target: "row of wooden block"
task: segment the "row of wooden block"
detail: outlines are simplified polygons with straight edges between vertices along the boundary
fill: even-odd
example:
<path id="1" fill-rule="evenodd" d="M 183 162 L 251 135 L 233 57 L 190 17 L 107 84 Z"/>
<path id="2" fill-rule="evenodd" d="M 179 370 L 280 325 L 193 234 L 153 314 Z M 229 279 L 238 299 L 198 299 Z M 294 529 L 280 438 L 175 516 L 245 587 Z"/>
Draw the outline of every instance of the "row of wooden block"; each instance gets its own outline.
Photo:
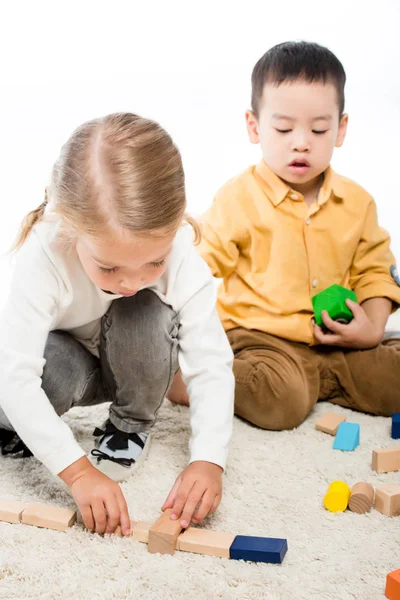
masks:
<path id="1" fill-rule="evenodd" d="M 148 549 L 149 553 L 173 554 L 177 550 L 203 554 L 211 556 L 258 562 L 281 563 L 288 549 L 287 539 L 246 536 L 242 536 L 224 532 L 213 531 L 197 528 L 189 528 L 182 532 L 179 520 L 170 519 L 171 510 L 167 509 L 155 523 L 131 521 L 132 540 L 148 543 Z M 77 516 L 76 511 L 38 503 L 25 503 L 20 501 L 0 499 L 0 521 L 17 524 L 22 523 L 61 531 L 65 531 L 75 523 Z M 122 535 L 119 526 L 116 531 L 116 535 Z"/>
<path id="2" fill-rule="evenodd" d="M 334 481 L 330 485 L 324 497 L 324 504 L 327 509 L 332 512 L 344 511 L 348 508 L 352 511 L 361 514 L 366 513 L 370 511 L 375 501 L 375 509 L 387 516 L 391 517 L 400 515 L 400 484 L 389 484 L 376 487 L 375 492 L 371 484 L 364 482 L 360 482 L 354 485 L 352 489 L 343 481 Z"/>
<path id="3" fill-rule="evenodd" d="M 315 424 L 315 428 L 319 431 L 335 436 L 335 440 L 333 446 L 334 449 L 348 450 L 353 450 L 359 445 L 360 439 L 359 425 L 354 423 L 346 423 L 346 418 L 342 415 L 332 412 L 328 412 Z M 393 447 L 391 448 L 379 449 L 372 451 L 372 469 L 379 473 L 392 472 L 400 470 L 400 447 Z M 392 437 L 396 438 L 400 437 L 400 413 L 395 413 L 392 418 Z"/>

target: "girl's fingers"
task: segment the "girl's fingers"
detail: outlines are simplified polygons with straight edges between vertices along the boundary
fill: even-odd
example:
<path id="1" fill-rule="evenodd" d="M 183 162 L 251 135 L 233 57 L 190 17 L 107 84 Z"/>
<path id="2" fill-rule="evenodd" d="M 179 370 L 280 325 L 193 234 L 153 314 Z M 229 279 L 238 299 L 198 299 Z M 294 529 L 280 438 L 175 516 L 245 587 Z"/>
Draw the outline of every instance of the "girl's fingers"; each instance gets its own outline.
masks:
<path id="1" fill-rule="evenodd" d="M 116 528 L 120 523 L 120 511 L 116 497 L 113 495 L 105 501 L 105 505 L 107 516 L 107 521 L 105 533 L 110 534 L 114 533 Z"/>
<path id="2" fill-rule="evenodd" d="M 106 510 L 104 504 L 102 500 L 97 499 L 92 501 L 91 507 L 95 523 L 95 532 L 101 535 L 105 533 L 107 523 Z"/>
<path id="3" fill-rule="evenodd" d="M 181 481 L 181 477 L 178 477 L 167 498 L 162 506 L 161 510 L 164 511 L 169 508 L 171 508 L 174 504 L 176 497 Z"/>
<path id="4" fill-rule="evenodd" d="M 121 527 L 122 533 L 127 536 L 131 535 L 131 527 L 130 518 L 126 501 L 122 491 L 119 492 L 116 497 L 117 502 L 119 511 L 119 520 Z"/>
<path id="5" fill-rule="evenodd" d="M 85 505 L 79 507 L 83 521 L 85 526 L 89 531 L 93 531 L 95 527 L 95 522 L 92 511 L 90 505 Z"/>
<path id="6" fill-rule="evenodd" d="M 195 513 L 192 518 L 193 523 L 197 524 L 205 518 L 212 510 L 214 503 L 215 498 L 215 494 L 211 491 L 207 490 L 202 497 L 200 505 L 197 509 Z"/>
<path id="7" fill-rule="evenodd" d="M 194 512 L 197 506 L 202 499 L 204 492 L 204 485 L 199 482 L 196 482 L 187 497 L 183 510 L 181 518 L 181 524 L 183 528 L 188 527 L 191 521 Z"/>
<path id="8" fill-rule="evenodd" d="M 175 500 L 172 509 L 171 518 L 176 518 L 177 520 L 181 516 L 183 509 L 186 504 L 189 493 L 192 493 L 193 484 L 193 480 L 185 480 L 181 482 L 181 483 L 177 492 Z"/>

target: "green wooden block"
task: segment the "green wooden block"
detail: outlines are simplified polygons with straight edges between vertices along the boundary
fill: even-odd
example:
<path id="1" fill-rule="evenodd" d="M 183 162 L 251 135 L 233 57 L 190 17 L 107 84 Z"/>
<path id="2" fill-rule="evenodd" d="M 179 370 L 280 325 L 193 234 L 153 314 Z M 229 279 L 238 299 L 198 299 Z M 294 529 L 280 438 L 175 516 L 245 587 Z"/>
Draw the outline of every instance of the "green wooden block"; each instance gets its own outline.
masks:
<path id="1" fill-rule="evenodd" d="M 324 325 L 321 315 L 323 310 L 327 311 L 331 319 L 348 324 L 353 318 L 353 314 L 346 304 L 346 299 L 350 299 L 357 303 L 356 293 L 337 284 L 334 284 L 312 297 L 312 302 L 314 310 L 315 320 L 316 324 L 324 328 Z"/>

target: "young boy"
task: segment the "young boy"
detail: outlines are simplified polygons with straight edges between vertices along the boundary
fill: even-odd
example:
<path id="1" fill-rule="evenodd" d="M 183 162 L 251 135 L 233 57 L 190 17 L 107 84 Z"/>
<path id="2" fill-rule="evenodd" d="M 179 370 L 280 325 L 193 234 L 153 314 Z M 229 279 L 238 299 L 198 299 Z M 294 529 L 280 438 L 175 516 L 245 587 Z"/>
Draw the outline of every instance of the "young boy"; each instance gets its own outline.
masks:
<path id="1" fill-rule="evenodd" d="M 348 121 L 344 108 L 345 73 L 342 64 L 328 49 L 312 43 L 287 42 L 270 49 L 255 65 L 252 76 L 252 109 L 245 113 L 250 142 L 261 145 L 263 160 L 222 186 L 206 216 L 200 250 L 215 277 L 223 278 L 218 300 L 219 313 L 235 355 L 234 370 L 236 380 L 235 413 L 261 428 L 278 430 L 292 428 L 301 424 L 318 400 L 327 400 L 338 405 L 379 415 L 387 415 L 400 410 L 400 339 L 383 340 L 386 320 L 400 301 L 400 282 L 389 246 L 389 235 L 378 226 L 374 200 L 362 187 L 332 171 L 330 165 L 333 149 L 343 144 Z M 354 289 L 359 303 L 347 302 L 355 318 L 347 325 L 332 321 L 326 311 L 322 316 L 328 332 L 313 323 L 312 297 L 334 283 Z M 183 400 L 178 379 L 169 395 L 171 400 Z"/>

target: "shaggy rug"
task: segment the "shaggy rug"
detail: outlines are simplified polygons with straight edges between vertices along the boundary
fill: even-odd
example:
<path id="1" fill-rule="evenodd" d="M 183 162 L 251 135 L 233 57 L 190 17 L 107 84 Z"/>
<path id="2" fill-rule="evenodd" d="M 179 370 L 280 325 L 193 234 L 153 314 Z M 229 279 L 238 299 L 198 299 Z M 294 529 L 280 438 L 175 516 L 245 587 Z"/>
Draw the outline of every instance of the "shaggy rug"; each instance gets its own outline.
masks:
<path id="1" fill-rule="evenodd" d="M 358 515 L 350 512 L 331 514 L 322 507 L 322 499 L 329 483 L 336 479 L 344 479 L 350 485 L 362 480 L 377 484 L 400 481 L 400 473 L 378 475 L 371 471 L 371 450 L 392 444 L 389 419 L 368 416 L 336 407 L 332 408 L 361 425 L 361 444 L 353 453 L 332 450 L 333 437 L 314 430 L 315 421 L 333 407 L 326 403 L 319 403 L 305 423 L 295 431 L 277 432 L 261 431 L 236 418 L 222 504 L 218 512 L 204 523 L 203 527 L 243 534 L 287 538 L 289 550 L 282 565 L 256 564 L 178 552 L 173 556 L 149 555 L 144 544 L 111 536 L 98 536 L 85 530 L 80 519 L 66 534 L 24 525 L 0 524 L 0 598 L 6 600 L 87 600 L 136 599 L 189 600 L 193 599 L 342 600 L 383 600 L 386 573 L 400 567 L 400 518 L 388 518 L 373 509 L 370 514 Z M 147 461 L 130 479 L 122 484 L 132 519 L 154 521 L 176 476 L 185 465 L 189 432 L 188 409 L 165 401 L 154 429 L 152 446 Z M 37 501 L 67 507 L 75 507 L 69 491 L 34 458 L 24 459 L 1 457 L 0 462 L 0 497 Z M 64 417 L 85 449 L 90 451 L 92 430 L 107 415 L 107 404 L 99 407 L 73 409 Z"/>

